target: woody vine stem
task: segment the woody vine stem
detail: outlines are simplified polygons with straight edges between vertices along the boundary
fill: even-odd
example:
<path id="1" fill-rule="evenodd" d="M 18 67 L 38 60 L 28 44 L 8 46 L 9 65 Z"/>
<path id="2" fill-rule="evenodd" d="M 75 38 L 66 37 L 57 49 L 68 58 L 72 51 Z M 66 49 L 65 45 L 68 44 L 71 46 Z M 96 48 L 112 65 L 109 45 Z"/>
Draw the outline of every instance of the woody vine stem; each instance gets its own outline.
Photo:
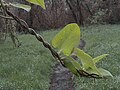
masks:
<path id="1" fill-rule="evenodd" d="M 4 0 L 0 0 L 0 5 L 1 3 L 0 7 L 4 8 L 2 9 L 11 17 L 1 16 L 3 18 L 14 19 L 18 24 L 19 22 L 20 26 L 26 30 L 28 30 L 26 31 L 30 33 L 28 34 L 34 35 L 38 41 L 42 43 L 44 47 L 48 49 L 51 53 L 53 57 L 59 61 L 62 65 L 62 66 L 66 67 L 65 66 L 61 57 L 60 56 L 48 42 L 44 40 L 42 36 L 40 34 L 36 33 L 34 29 L 30 28 L 29 27 L 27 23 L 26 22 L 15 15 L 8 10 L 9 5 L 4 2 L 2 1 Z M 78 71 L 79 70 L 77 70 L 80 75 L 81 76 L 92 78 L 98 78 L 96 79 L 102 78 L 100 77 L 96 74 L 90 74 L 85 71 L 81 70 Z"/>
<path id="2" fill-rule="evenodd" d="M 63 65 L 62 61 L 60 57 L 56 51 L 54 51 L 54 50 L 48 42 L 45 41 L 42 36 L 36 33 L 34 29 L 30 28 L 29 27 L 28 24 L 23 20 L 14 15 L 13 13 L 10 12 L 7 8 L 8 7 L 7 4 L 5 5 L 3 4 L 2 0 L 0 0 L 1 6 L 3 8 L 3 10 L 5 10 L 8 15 L 11 16 L 11 17 L 6 17 L 6 16 L 0 16 L 4 18 L 12 19 L 13 18 L 16 22 L 20 24 L 22 28 L 26 29 L 31 35 L 34 35 L 37 38 L 38 41 L 42 42 L 43 45 L 44 45 L 45 48 L 48 48 L 50 50 L 52 55 L 52 54 L 54 58 L 59 60 L 61 63 Z M 13 17 L 11 18 L 11 17 Z"/>

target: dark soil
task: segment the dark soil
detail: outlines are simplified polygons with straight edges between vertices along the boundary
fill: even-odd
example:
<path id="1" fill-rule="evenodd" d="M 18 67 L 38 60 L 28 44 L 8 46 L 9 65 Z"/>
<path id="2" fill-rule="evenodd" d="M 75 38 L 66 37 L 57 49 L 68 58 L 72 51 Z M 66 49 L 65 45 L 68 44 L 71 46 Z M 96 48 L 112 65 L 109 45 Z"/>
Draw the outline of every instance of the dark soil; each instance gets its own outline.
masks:
<path id="1" fill-rule="evenodd" d="M 74 84 L 73 75 L 69 70 L 65 68 L 61 65 L 60 64 L 56 64 L 54 68 L 54 72 L 51 79 L 51 85 L 49 90 L 75 90 Z"/>

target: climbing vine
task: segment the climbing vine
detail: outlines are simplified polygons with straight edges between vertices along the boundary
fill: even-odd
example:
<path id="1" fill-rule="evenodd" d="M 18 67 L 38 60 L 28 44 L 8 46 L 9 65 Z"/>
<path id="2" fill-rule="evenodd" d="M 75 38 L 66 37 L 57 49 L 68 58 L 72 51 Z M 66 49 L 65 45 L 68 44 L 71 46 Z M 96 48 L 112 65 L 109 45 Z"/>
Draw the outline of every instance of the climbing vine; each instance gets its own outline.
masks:
<path id="1" fill-rule="evenodd" d="M 3 0 L 0 0 L 1 6 L 2 8 L 7 14 L 8 15 L 18 23 L 20 24 L 22 28 L 23 28 L 32 35 L 34 35 L 38 41 L 40 41 L 43 45 L 43 46 L 49 50 L 54 58 L 60 62 L 64 67 L 68 68 L 71 72 L 77 76 L 81 76 L 91 78 L 100 78 L 113 77 L 111 73 L 108 71 L 102 68 L 98 68 L 96 65 L 98 61 L 99 61 L 105 57 L 109 55 L 108 54 L 104 54 L 100 56 L 94 58 L 88 54 L 86 53 L 82 50 L 78 48 L 77 47 L 79 43 L 80 37 L 80 28 L 76 23 L 72 23 L 65 26 L 53 39 L 50 44 L 44 40 L 44 38 L 42 36 L 35 32 L 35 30 L 31 28 L 29 28 L 28 24 L 23 20 L 16 16 L 8 10 L 8 7 L 13 6 L 19 8 L 21 8 L 27 11 L 28 11 L 32 8 L 30 6 L 17 3 L 3 3 Z M 44 0 L 25 0 L 27 1 L 34 4 L 38 5 L 45 9 L 45 7 Z M 73 56 L 77 56 L 77 60 L 71 57 Z"/>

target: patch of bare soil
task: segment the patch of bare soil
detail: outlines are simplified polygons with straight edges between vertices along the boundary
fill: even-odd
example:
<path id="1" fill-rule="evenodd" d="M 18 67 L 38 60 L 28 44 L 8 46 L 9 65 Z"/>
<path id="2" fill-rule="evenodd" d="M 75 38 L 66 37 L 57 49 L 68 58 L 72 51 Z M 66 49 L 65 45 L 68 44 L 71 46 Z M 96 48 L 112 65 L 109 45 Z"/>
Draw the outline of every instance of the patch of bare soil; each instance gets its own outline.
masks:
<path id="1" fill-rule="evenodd" d="M 65 68 L 61 65 L 60 64 L 56 64 L 54 68 L 54 70 L 53 74 L 51 78 L 51 84 L 50 82 L 51 85 L 49 90 L 75 90 L 74 84 L 73 75 L 69 70 Z"/>

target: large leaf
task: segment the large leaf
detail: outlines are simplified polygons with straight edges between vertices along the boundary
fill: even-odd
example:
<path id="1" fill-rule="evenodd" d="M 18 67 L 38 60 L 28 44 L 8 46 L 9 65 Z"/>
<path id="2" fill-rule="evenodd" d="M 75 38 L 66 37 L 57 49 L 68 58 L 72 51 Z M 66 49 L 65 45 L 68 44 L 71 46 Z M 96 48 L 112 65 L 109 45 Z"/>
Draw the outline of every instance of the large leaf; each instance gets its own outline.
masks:
<path id="1" fill-rule="evenodd" d="M 64 65 L 73 73 L 73 74 L 78 75 L 78 71 L 76 70 L 81 70 L 82 69 L 79 63 L 72 58 L 71 57 L 67 57 L 64 59 L 63 60 Z"/>
<path id="2" fill-rule="evenodd" d="M 86 69 L 90 68 L 100 74 L 94 62 L 93 61 L 91 56 L 86 53 L 82 50 L 78 49 L 80 48 L 75 48 L 74 50 L 77 56 L 81 61 L 83 65 L 84 68 Z"/>
<path id="3" fill-rule="evenodd" d="M 23 9 L 29 12 L 31 8 L 30 6 L 23 4 L 21 4 L 16 2 L 14 3 L 9 3 L 10 5 L 15 7 Z"/>
<path id="4" fill-rule="evenodd" d="M 110 54 L 104 54 L 95 58 L 93 58 L 94 63 L 96 63 L 100 60 L 109 55 Z"/>
<path id="5" fill-rule="evenodd" d="M 40 6 L 44 9 L 45 9 L 45 5 L 44 0 L 25 0 L 29 2 Z"/>
<path id="6" fill-rule="evenodd" d="M 86 71 L 90 74 L 96 74 L 102 77 L 113 77 L 113 75 L 108 71 L 102 68 L 98 68 L 98 70 L 100 73 L 100 74 L 95 71 L 91 69 L 89 69 Z"/>
<path id="7" fill-rule="evenodd" d="M 53 47 L 57 48 L 61 51 L 66 55 L 69 56 L 71 53 L 74 47 L 77 47 L 80 41 L 80 29 L 78 25 L 74 23 L 73 24 L 69 24 L 62 29 L 53 39 L 52 42 Z"/>

